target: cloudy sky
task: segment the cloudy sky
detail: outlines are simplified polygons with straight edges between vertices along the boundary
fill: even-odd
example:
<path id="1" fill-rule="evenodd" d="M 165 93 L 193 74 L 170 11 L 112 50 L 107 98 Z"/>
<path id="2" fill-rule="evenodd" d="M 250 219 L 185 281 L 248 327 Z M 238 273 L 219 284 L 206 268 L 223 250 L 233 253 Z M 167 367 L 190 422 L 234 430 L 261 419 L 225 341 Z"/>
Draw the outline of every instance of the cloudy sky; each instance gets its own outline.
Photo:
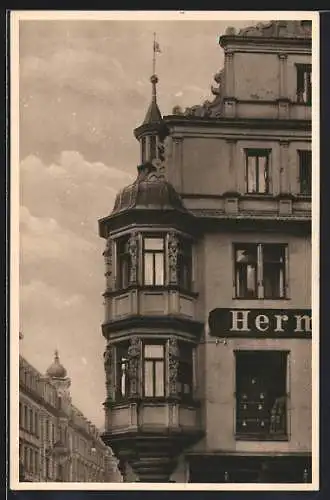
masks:
<path id="1" fill-rule="evenodd" d="M 103 258 L 104 241 L 99 238 L 97 220 L 111 212 L 116 191 L 133 180 L 139 159 L 138 144 L 133 135 L 133 129 L 142 123 L 151 95 L 149 79 L 152 67 L 152 39 L 155 31 L 162 51 L 157 60 L 159 106 L 163 114 L 170 114 L 174 105 L 190 106 L 211 98 L 210 88 L 215 73 L 223 66 L 223 54 L 217 40 L 228 25 L 239 27 L 250 25 L 252 21 L 129 21 L 97 20 L 74 21 L 70 20 L 27 20 L 19 22 L 20 92 L 20 326 L 25 338 L 20 343 L 21 353 L 43 373 L 52 361 L 54 349 L 59 349 L 60 358 L 72 380 L 72 395 L 74 403 L 99 427 L 103 427 L 103 403 L 105 396 L 105 380 L 103 366 L 104 341 L 100 327 L 103 320 L 102 293 L 104 289 Z"/>

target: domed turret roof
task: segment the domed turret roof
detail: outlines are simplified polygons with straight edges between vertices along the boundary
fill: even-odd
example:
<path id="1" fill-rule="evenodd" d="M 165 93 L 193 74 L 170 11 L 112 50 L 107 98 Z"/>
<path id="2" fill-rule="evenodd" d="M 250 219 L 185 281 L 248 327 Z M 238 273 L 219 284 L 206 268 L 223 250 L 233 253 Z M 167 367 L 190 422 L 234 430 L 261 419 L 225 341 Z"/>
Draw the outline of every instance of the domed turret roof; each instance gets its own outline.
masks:
<path id="1" fill-rule="evenodd" d="M 156 167 L 151 162 L 138 166 L 138 175 L 136 180 L 130 185 L 124 188 L 117 194 L 113 210 L 111 216 L 116 214 L 132 210 L 166 210 L 187 211 L 179 195 L 171 184 L 165 180 L 163 176 L 159 174 Z"/>
<path id="2" fill-rule="evenodd" d="M 54 359 L 53 363 L 50 365 L 46 372 L 47 375 L 52 378 L 65 378 L 67 374 L 67 371 L 61 363 L 60 364 L 59 357 L 57 349 L 55 352 Z"/>

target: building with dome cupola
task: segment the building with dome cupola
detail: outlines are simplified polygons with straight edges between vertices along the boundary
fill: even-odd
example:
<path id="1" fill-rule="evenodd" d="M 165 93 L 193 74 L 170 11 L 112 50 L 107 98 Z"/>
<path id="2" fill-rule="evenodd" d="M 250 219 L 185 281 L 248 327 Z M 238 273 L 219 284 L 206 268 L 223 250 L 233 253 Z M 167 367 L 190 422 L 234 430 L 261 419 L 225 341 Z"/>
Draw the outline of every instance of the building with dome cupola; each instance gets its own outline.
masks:
<path id="1" fill-rule="evenodd" d="M 24 357 L 20 356 L 19 363 L 19 449 L 20 461 L 19 480 L 31 482 L 116 482 L 121 481 L 121 476 L 117 468 L 116 461 L 111 450 L 102 441 L 98 430 L 72 403 L 70 392 L 71 381 L 67 376 L 67 372 L 64 366 L 60 363 L 59 354 L 55 351 L 54 359 L 44 375 L 34 368 Z"/>
<path id="2" fill-rule="evenodd" d="M 111 213 L 99 221 L 99 235 L 106 240 L 104 255 L 106 268 L 105 317 L 101 330 L 107 342 L 104 357 L 107 397 L 104 403 L 106 419 L 104 441 L 116 454 L 122 471 L 131 470 L 141 482 L 284 483 L 304 483 L 312 480 L 311 261 L 311 21 L 273 21 L 238 31 L 230 27 L 219 40 L 224 54 L 224 66 L 218 70 L 212 90 L 215 99 L 184 110 L 176 107 L 171 115 L 163 116 L 158 108 L 156 90 L 158 78 L 152 75 L 152 100 L 144 121 L 133 133 L 140 144 L 140 163 L 135 181 L 118 193 Z"/>

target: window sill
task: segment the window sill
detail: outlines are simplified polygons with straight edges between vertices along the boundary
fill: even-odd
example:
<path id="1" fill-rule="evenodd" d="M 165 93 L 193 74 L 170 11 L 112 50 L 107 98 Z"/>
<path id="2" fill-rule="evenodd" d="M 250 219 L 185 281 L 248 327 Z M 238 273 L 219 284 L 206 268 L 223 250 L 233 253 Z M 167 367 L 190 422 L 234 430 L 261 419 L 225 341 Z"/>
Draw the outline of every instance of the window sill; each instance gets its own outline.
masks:
<path id="1" fill-rule="evenodd" d="M 290 297 L 241 297 L 233 296 L 234 301 L 235 300 L 246 301 L 287 301 L 291 300 Z"/>
<path id="2" fill-rule="evenodd" d="M 160 291 L 170 291 L 174 290 L 180 293 L 194 297 L 198 297 L 199 293 L 191 290 L 187 290 L 183 288 L 178 285 L 171 284 L 165 285 L 147 285 L 133 284 L 127 287 L 119 289 L 120 288 L 112 289 L 114 290 L 107 289 L 103 296 L 115 296 L 127 293 L 132 290 L 149 291 L 159 292 Z"/>
<path id="3" fill-rule="evenodd" d="M 238 441 L 289 441 L 289 438 L 287 434 L 260 434 L 236 433 L 234 438 Z"/>

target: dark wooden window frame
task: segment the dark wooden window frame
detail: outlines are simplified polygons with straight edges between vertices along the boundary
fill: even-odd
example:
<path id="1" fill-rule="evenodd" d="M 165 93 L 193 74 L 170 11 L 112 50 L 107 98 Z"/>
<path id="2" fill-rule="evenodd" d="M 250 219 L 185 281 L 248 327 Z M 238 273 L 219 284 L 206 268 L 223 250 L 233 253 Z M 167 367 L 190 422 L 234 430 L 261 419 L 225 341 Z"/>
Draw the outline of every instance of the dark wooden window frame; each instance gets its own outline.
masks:
<path id="1" fill-rule="evenodd" d="M 304 104 L 310 106 L 312 103 L 312 83 L 311 79 L 312 71 L 312 64 L 304 64 L 296 63 L 297 81 L 296 91 L 297 93 L 297 102 L 300 104 Z M 307 89 L 304 88 L 304 75 L 307 74 Z M 306 89 L 307 96 L 305 100 L 303 95 Z"/>
<path id="2" fill-rule="evenodd" d="M 234 278 L 233 282 L 235 299 L 246 300 L 283 300 L 288 299 L 288 277 L 287 273 L 288 259 L 288 243 L 256 243 L 244 242 L 238 243 L 238 242 L 233 244 L 233 268 Z M 282 249 L 284 254 L 284 262 L 278 262 L 277 267 L 280 267 L 283 274 L 283 296 L 267 296 L 265 293 L 265 289 L 264 285 L 265 281 L 265 266 L 264 253 L 262 253 L 261 261 L 259 258 L 259 252 L 258 250 L 261 246 L 262 252 L 268 246 L 274 246 Z M 236 255 L 237 250 L 242 250 L 249 247 L 256 247 L 256 266 L 255 287 L 256 293 L 252 296 L 238 295 L 237 270 L 244 265 L 237 262 Z M 260 293 L 260 285 L 262 284 L 263 294 Z M 262 268 L 262 276 L 260 276 L 260 268 Z"/>
<path id="3" fill-rule="evenodd" d="M 152 399 L 161 399 L 166 397 L 166 349 L 165 342 L 160 342 L 155 341 L 153 342 L 144 342 L 143 345 L 143 393 L 145 398 Z M 156 370 L 156 364 L 161 362 L 163 366 L 163 386 L 164 390 L 162 395 L 156 395 L 156 377 L 157 379 Z M 145 371 L 146 363 L 152 363 L 152 395 L 146 395 Z M 145 355 L 145 346 L 161 346 L 163 350 L 163 355 L 158 357 L 149 357 Z"/>
<path id="4" fill-rule="evenodd" d="M 299 195 L 311 196 L 312 184 L 312 154 L 311 150 L 298 150 L 299 168 Z M 304 176 L 303 173 L 304 168 L 307 179 L 303 179 Z M 305 183 L 305 188 L 303 187 Z"/>
<path id="5" fill-rule="evenodd" d="M 246 194 L 251 195 L 266 195 L 270 194 L 270 161 L 271 149 L 267 148 L 265 149 L 261 149 L 245 148 L 245 172 L 246 190 Z M 249 166 L 248 162 L 250 157 L 255 158 L 256 162 L 256 191 L 249 191 Z M 266 187 L 265 191 L 259 191 L 259 158 L 266 158 L 266 174 L 265 183 Z"/>
<path id="6" fill-rule="evenodd" d="M 165 234 L 159 234 L 151 233 L 153 234 L 144 233 L 143 238 L 142 261 L 143 259 L 143 286 L 154 287 L 164 287 L 166 283 L 167 270 L 166 267 L 166 259 L 165 244 L 166 240 L 165 238 Z M 158 255 L 162 255 L 163 257 L 162 263 L 163 267 L 163 283 L 159 284 L 156 284 L 156 262 L 155 257 L 156 253 Z M 153 276 L 152 277 L 152 283 L 147 285 L 146 281 L 145 256 L 148 254 L 153 256 L 152 271 Z M 160 239 L 163 241 L 163 250 L 150 250 L 145 248 L 145 240 Z"/>

